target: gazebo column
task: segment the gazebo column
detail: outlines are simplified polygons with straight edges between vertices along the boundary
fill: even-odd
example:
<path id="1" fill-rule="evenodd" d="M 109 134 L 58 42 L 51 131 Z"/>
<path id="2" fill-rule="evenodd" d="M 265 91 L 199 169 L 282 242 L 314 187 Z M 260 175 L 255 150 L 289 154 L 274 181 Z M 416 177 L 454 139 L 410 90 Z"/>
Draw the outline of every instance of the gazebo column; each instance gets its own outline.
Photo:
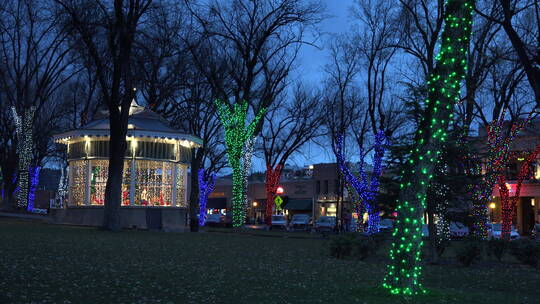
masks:
<path id="1" fill-rule="evenodd" d="M 90 198 L 91 200 L 91 190 L 90 192 L 91 180 L 92 176 L 91 175 L 92 173 L 91 168 L 90 161 L 91 160 L 87 159 L 85 161 L 85 167 L 86 165 L 85 172 L 86 170 L 85 187 L 85 194 L 84 205 L 88 206 L 91 205 Z"/>
<path id="2" fill-rule="evenodd" d="M 173 169 L 172 186 L 172 206 L 175 207 L 177 206 L 177 177 L 178 165 L 179 164 L 175 163 L 173 165 Z"/>

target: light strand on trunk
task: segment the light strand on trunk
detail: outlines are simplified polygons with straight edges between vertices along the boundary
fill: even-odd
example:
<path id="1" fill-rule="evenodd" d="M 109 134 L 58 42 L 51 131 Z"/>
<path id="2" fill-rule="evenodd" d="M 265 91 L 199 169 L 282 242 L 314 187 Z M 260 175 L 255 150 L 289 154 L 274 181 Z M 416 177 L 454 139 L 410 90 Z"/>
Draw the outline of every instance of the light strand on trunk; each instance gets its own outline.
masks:
<path id="1" fill-rule="evenodd" d="M 422 118 L 416 134 L 416 144 L 410 152 L 410 158 L 401 173 L 402 179 L 397 207 L 398 217 L 393 233 L 394 240 L 389 253 L 390 259 L 383 285 L 391 294 L 410 295 L 422 294 L 426 292 L 421 282 L 422 273 L 421 258 L 423 245 L 422 236 L 422 221 L 426 204 L 426 194 L 437 163 L 442 145 L 446 140 L 449 121 L 453 119 L 453 112 L 454 106 L 460 99 L 460 87 L 467 68 L 467 51 L 471 34 L 472 21 L 475 0 L 448 0 L 445 4 L 445 21 L 440 50 L 436 58 L 437 64 L 427 83 L 428 93 Z"/>
<path id="2" fill-rule="evenodd" d="M 232 203 L 233 219 L 233 226 L 238 227 L 243 226 L 245 219 L 244 178 L 243 157 L 244 149 L 246 141 L 253 136 L 257 125 L 267 111 L 264 107 L 256 114 L 254 119 L 246 126 L 247 115 L 248 109 L 248 105 L 246 101 L 234 105 L 232 111 L 229 106 L 222 101 L 216 100 L 215 102 L 220 120 L 224 129 L 225 137 L 225 142 L 227 150 L 228 161 L 233 171 L 233 199 Z"/>

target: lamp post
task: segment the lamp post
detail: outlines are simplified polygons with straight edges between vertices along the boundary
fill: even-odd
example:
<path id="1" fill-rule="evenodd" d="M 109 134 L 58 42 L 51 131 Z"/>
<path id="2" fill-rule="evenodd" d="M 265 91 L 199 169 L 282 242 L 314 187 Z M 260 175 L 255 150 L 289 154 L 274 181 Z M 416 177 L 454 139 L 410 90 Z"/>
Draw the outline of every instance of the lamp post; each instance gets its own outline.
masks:
<path id="1" fill-rule="evenodd" d="M 489 206 L 490 210 L 491 222 L 494 222 L 494 210 L 496 207 L 496 205 L 493 201 Z"/>

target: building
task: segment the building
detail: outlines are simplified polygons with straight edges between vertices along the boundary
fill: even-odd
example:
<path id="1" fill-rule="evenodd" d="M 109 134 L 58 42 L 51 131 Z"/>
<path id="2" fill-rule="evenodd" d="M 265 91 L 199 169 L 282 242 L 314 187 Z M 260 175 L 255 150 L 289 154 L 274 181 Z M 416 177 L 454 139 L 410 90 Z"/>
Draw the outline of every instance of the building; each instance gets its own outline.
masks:
<path id="1" fill-rule="evenodd" d="M 331 163 L 329 164 L 316 164 L 300 170 L 284 170 L 280 185 L 284 192 L 280 196 L 283 200 L 283 213 L 290 216 L 300 213 L 308 214 L 314 219 L 324 216 L 336 216 L 340 217 L 343 212 L 352 211 L 352 205 L 344 191 L 345 201 L 340 196 L 340 184 L 337 164 Z M 258 178 L 250 178 L 247 192 L 248 202 L 246 213 L 248 221 L 254 222 L 263 220 L 266 208 L 266 192 L 263 174 L 255 174 Z M 224 214 L 231 209 L 232 197 L 232 179 L 228 177 L 218 178 L 214 191 L 210 194 L 207 206 L 209 213 L 220 213 Z"/>
<path id="2" fill-rule="evenodd" d="M 540 221 L 540 211 L 538 204 L 540 197 L 540 157 L 532 165 L 531 170 L 532 174 L 526 178 L 522 185 L 513 222 L 517 229 L 521 235 L 529 235 L 533 227 L 534 223 Z M 537 119 L 530 122 L 514 139 L 511 145 L 512 158 L 507 165 L 506 172 L 506 181 L 510 196 L 515 196 L 517 174 L 524 163 L 526 153 L 535 150 L 536 146 L 540 144 L 540 120 Z M 488 206 L 490 219 L 494 222 L 501 222 L 501 204 L 499 190 L 499 186 L 495 185 L 493 192 L 493 200 Z M 487 142 L 487 134 L 485 128 L 479 128 L 478 136 L 477 140 L 481 143 Z M 487 152 L 485 145 L 479 145 L 481 152 Z M 482 167 L 483 174 L 486 170 L 485 158 Z M 509 128 L 509 122 L 504 125 Z"/>
<path id="3" fill-rule="evenodd" d="M 130 108 L 126 139 L 128 147 L 124 159 L 124 173 L 122 183 L 121 219 L 123 227 L 132 227 L 147 228 L 146 219 L 149 213 L 154 217 L 159 219 L 159 226 L 184 227 L 187 205 L 187 180 L 192 148 L 203 143 L 198 137 L 182 133 L 169 127 L 159 115 L 138 105 L 133 101 Z M 54 137 L 56 142 L 66 145 L 69 170 L 68 181 L 68 199 L 64 209 L 51 209 L 51 214 L 57 222 L 98 226 L 102 225 L 106 183 L 108 174 L 109 140 L 109 117 L 103 117 L 87 124 L 79 129 L 59 134 Z"/>

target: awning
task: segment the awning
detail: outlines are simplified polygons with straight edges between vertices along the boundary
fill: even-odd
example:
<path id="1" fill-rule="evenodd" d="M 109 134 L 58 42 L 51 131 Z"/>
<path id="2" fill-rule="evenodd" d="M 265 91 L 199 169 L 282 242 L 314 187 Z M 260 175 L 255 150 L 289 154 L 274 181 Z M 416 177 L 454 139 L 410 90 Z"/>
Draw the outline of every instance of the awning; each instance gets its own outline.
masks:
<path id="1" fill-rule="evenodd" d="M 209 198 L 206 205 L 207 209 L 226 209 L 226 205 L 227 199 L 225 198 Z"/>
<path id="2" fill-rule="evenodd" d="M 291 210 L 300 210 L 304 211 L 307 210 L 312 210 L 312 199 L 292 199 L 290 197 L 284 209 Z"/>

